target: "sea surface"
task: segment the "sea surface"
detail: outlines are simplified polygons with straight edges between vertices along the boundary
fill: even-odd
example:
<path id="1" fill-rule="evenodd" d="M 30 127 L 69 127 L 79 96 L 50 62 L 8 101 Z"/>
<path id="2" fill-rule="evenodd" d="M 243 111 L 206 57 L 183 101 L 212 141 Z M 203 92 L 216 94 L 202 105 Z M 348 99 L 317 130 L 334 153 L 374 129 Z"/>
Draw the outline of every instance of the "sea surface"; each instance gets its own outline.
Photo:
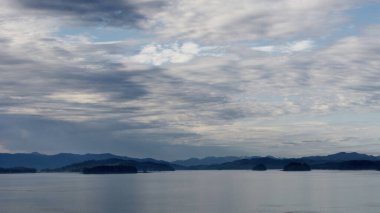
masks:
<path id="1" fill-rule="evenodd" d="M 260 213 L 292 212 L 296 213 L 307 212 L 380 213 L 380 172 L 374 171 L 328 171 L 294 172 L 270 171 L 263 172 L 253 171 L 177 171 L 172 172 L 108 175 L 87 175 L 72 173 L 3 174 L 0 175 L 0 213 L 43 213 L 47 212 L 68 213 L 149 213 L 153 212 L 166 213 L 237 213 L 241 212 Z"/>

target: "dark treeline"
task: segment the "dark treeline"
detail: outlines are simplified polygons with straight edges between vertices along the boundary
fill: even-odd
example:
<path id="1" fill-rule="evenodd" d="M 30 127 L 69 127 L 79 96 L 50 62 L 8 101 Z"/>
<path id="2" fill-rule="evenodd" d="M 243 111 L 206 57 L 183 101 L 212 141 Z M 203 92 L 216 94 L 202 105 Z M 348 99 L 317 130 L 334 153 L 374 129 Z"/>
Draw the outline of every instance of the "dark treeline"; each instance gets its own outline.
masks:
<path id="1" fill-rule="evenodd" d="M 0 168 L 0 174 L 18 173 L 36 173 L 37 171 L 36 169 L 32 168 L 18 167 L 14 167 L 16 168 Z"/>
<path id="2" fill-rule="evenodd" d="M 84 168 L 82 171 L 83 174 L 119 174 L 136 173 L 138 172 L 137 168 L 133 166 L 121 165 L 116 165 L 110 166 L 105 165 L 101 166 L 97 166 L 89 168 Z"/>

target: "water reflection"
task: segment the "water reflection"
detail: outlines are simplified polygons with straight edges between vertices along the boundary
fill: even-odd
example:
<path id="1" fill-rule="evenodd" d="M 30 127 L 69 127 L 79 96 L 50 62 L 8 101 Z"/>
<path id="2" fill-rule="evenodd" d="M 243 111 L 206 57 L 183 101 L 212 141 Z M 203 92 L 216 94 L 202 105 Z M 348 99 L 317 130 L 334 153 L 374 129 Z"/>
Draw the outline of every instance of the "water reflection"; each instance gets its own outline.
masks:
<path id="1" fill-rule="evenodd" d="M 16 174 L 0 175 L 0 204 L 2 213 L 37 212 L 63 212 L 67 213 L 76 212 L 86 213 L 109 212 L 185 212 L 216 212 L 220 213 L 241 212 L 352 212 L 380 212 L 380 205 L 378 201 L 380 194 L 380 173 L 375 171 L 346 172 L 330 171 L 319 171 L 290 173 L 279 171 L 268 171 L 264 172 L 246 171 L 179 171 L 157 173 L 114 175 L 87 175 L 66 173 L 62 174 Z"/>

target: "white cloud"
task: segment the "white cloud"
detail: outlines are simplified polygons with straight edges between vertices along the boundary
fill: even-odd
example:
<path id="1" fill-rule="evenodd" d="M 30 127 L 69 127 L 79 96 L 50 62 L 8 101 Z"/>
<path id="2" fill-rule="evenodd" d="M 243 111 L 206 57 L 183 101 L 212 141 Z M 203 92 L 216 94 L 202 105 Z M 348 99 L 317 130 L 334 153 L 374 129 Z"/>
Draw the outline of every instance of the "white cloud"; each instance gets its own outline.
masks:
<path id="1" fill-rule="evenodd" d="M 255 46 L 257 47 L 252 47 L 253 50 L 264 52 L 274 52 L 276 48 L 275 46 Z"/>
<path id="2" fill-rule="evenodd" d="M 198 44 L 191 42 L 186 42 L 181 45 L 176 43 L 170 45 L 150 44 L 143 47 L 139 54 L 130 57 L 131 60 L 135 62 L 147 64 L 152 64 L 158 66 L 167 63 L 183 63 L 187 62 L 191 60 L 201 52 L 200 48 Z"/>
<path id="3" fill-rule="evenodd" d="M 54 100 L 58 100 L 68 102 L 74 103 L 89 104 L 95 104 L 95 103 L 99 104 L 107 100 L 107 99 L 104 95 L 100 94 L 84 92 L 57 92 L 47 96 L 49 98 Z"/>
<path id="4" fill-rule="evenodd" d="M 252 47 L 252 50 L 263 52 L 274 53 L 288 53 L 299 52 L 309 50 L 313 48 L 314 46 L 314 41 L 310 40 L 300 40 L 302 41 L 297 41 L 285 44 L 286 45 L 272 46 L 256 46 Z"/>
<path id="5" fill-rule="evenodd" d="M 284 47 L 284 51 L 293 52 L 304 51 L 309 49 L 313 47 L 314 46 L 314 42 L 311 40 L 304 40 L 295 42 L 289 44 Z"/>
<path id="6" fill-rule="evenodd" d="M 6 112 L 10 114 L 16 114 L 33 115 L 37 115 L 41 114 L 41 110 L 40 110 L 36 108 L 32 108 L 16 107 L 11 107 L 7 109 Z"/>

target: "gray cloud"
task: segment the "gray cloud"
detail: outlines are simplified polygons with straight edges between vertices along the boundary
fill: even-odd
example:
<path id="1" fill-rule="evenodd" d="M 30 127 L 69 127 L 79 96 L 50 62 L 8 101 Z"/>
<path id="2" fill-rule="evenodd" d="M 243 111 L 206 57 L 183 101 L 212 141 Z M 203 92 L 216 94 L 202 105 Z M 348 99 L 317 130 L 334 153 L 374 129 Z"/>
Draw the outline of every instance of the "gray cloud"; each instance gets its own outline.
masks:
<path id="1" fill-rule="evenodd" d="M 134 2 L 122 0 L 90 0 L 92 1 L 84 0 L 56 0 L 52 1 L 48 0 L 17 0 L 24 8 L 42 12 L 46 12 L 52 16 L 61 16 L 71 18 L 73 23 L 80 21 L 86 24 L 90 24 L 108 26 L 122 27 L 126 26 L 133 27 L 138 27 L 138 22 L 146 18 L 138 11 Z"/>
<path id="2" fill-rule="evenodd" d="M 7 53 L 0 52 L 1 64 L 4 65 L 13 65 L 22 64 L 26 64 L 31 62 L 30 60 L 24 59 L 19 57 L 6 54 Z"/>
<path id="3" fill-rule="evenodd" d="M 116 70 L 111 66 L 106 66 L 107 72 L 105 73 L 88 73 L 82 72 L 68 73 L 64 73 L 58 76 L 54 76 L 60 81 L 55 85 L 64 88 L 71 88 L 76 90 L 85 91 L 103 92 L 109 94 L 113 98 L 119 100 L 123 100 L 136 99 L 145 95 L 148 93 L 143 85 L 137 83 L 131 80 L 132 77 L 136 75 L 142 75 L 142 72 L 124 72 L 117 69 Z"/>
<path id="4" fill-rule="evenodd" d="M 197 156 L 212 155 L 216 153 L 222 154 L 235 154 L 242 153 L 221 147 L 207 146 L 197 147 L 180 144 L 171 144 L 166 142 L 172 140 L 199 137 L 192 133 L 181 132 L 171 133 L 158 130 L 156 133 L 148 133 L 150 129 L 155 127 L 151 125 L 134 123 L 120 123 L 113 120 L 102 120 L 94 122 L 80 123 L 46 119 L 39 116 L 21 115 L 0 115 L 0 140 L 2 147 L 11 150 L 21 152 L 28 152 L 34 150 L 46 153 L 70 152 L 75 153 L 98 153 L 111 152 L 116 154 L 127 155 L 133 157 L 153 157 L 167 160 L 171 160 Z"/>

